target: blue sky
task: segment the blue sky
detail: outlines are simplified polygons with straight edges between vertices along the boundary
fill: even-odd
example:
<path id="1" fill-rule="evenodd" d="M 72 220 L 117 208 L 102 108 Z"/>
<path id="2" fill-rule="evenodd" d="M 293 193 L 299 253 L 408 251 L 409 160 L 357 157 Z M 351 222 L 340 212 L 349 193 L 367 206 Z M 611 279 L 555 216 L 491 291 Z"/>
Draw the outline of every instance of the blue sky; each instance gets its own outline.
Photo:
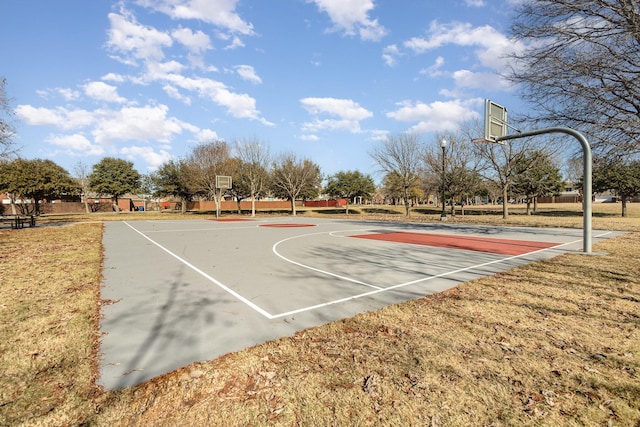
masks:
<path id="1" fill-rule="evenodd" d="M 455 131 L 462 122 L 482 117 L 485 97 L 513 108 L 519 105 L 516 91 L 495 74 L 506 64 L 502 56 L 518 47 L 506 35 L 514 0 L 260 0 L 126 0 L 120 1 L 10 0 L 3 3 L 3 24 L 0 28 L 0 76 L 7 79 L 6 90 L 17 115 L 17 142 L 22 157 L 51 159 L 72 173 L 79 161 L 90 167 L 107 155 L 131 160 L 139 172 L 147 173 L 168 160 L 186 156 L 196 144 L 212 140 L 256 139 L 268 145 L 273 155 L 289 151 L 318 163 L 325 175 L 355 169 L 376 176 L 376 167 L 367 154 L 383 137 L 407 131 L 419 132 L 424 140 L 436 144 L 435 134 Z"/>

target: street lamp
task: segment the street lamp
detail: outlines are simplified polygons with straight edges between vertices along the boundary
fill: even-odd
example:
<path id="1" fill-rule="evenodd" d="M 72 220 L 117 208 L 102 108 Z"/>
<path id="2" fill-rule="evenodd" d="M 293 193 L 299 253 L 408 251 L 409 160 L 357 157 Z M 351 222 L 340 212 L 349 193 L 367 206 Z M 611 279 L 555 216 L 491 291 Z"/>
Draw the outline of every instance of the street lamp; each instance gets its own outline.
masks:
<path id="1" fill-rule="evenodd" d="M 445 209 L 445 177 L 446 179 L 445 170 L 445 151 L 447 143 L 446 139 L 442 139 L 440 143 L 442 150 L 442 189 L 441 187 L 442 195 L 442 204 L 441 221 L 446 221 L 447 217 Z"/>

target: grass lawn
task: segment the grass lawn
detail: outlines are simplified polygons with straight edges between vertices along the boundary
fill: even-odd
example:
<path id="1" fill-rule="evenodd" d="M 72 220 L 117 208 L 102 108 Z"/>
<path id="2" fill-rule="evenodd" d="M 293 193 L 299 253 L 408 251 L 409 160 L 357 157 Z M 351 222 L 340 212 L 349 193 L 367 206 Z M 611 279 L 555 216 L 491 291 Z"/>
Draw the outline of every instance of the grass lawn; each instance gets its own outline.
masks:
<path id="1" fill-rule="evenodd" d="M 594 252 L 604 252 L 603 256 L 568 254 L 460 285 L 448 291 L 321 326 L 216 359 L 187 366 L 134 387 L 116 391 L 103 390 L 95 385 L 99 354 L 100 298 L 102 220 L 200 217 L 204 215 L 142 212 L 127 214 L 55 216 L 39 218 L 39 227 L 19 230 L 0 228 L 0 425 L 147 425 L 288 425 L 413 425 L 417 426 L 502 425 L 640 425 L 640 204 L 629 205 L 629 218 L 620 218 L 620 204 L 594 205 L 593 229 L 630 230 L 628 234 L 593 246 Z M 581 227 L 582 219 L 577 205 L 543 205 L 537 214 L 525 215 L 522 207 L 514 206 L 507 220 L 492 206 L 450 217 L 449 222 L 512 225 Z M 408 220 L 396 206 L 367 212 L 368 207 L 354 206 L 350 218 L 422 221 L 440 221 L 437 209 L 415 208 Z M 307 211 L 300 215 L 347 217 L 339 211 Z"/>

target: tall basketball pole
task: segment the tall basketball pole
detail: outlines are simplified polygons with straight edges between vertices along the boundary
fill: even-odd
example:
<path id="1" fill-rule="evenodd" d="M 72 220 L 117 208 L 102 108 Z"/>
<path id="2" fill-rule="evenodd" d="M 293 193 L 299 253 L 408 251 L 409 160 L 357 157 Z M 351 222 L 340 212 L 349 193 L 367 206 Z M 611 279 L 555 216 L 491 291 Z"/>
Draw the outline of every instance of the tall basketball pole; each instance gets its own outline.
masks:
<path id="1" fill-rule="evenodd" d="M 566 127 L 552 127 L 539 130 L 497 137 L 495 138 L 495 142 L 499 142 L 509 140 L 551 133 L 564 133 L 575 137 L 581 144 L 583 151 L 583 251 L 586 253 L 592 253 L 592 154 L 590 146 L 587 139 L 579 132 L 573 129 Z"/>

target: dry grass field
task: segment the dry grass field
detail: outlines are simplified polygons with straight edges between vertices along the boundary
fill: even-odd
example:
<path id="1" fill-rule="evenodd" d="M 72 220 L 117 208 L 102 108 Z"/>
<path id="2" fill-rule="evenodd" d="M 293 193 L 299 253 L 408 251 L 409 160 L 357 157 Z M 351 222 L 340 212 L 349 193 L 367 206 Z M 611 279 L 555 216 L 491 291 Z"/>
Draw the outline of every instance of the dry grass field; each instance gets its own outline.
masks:
<path id="1" fill-rule="evenodd" d="M 210 361 L 196 363 L 134 387 L 116 391 L 103 390 L 95 385 L 99 352 L 99 334 L 102 220 L 181 218 L 180 214 L 143 212 L 127 214 L 59 216 L 40 219 L 38 228 L 0 231 L 0 425 L 97 426 L 223 425 L 227 426 L 298 425 L 458 426 L 463 425 L 640 426 L 640 205 L 630 205 L 629 218 L 620 218 L 619 205 L 594 205 L 593 228 L 629 230 L 628 234 L 596 245 L 593 250 L 606 254 L 598 256 L 568 254 L 467 283 L 448 291 L 304 331 Z M 581 227 L 580 206 L 541 206 L 540 212 L 528 216 L 516 205 L 506 221 L 491 207 L 451 218 L 449 222 L 515 225 Z M 356 206 L 350 218 L 407 221 L 396 207 L 372 210 Z M 439 212 L 415 209 L 409 221 L 439 221 Z M 338 211 L 306 211 L 300 215 L 345 216 Z"/>

